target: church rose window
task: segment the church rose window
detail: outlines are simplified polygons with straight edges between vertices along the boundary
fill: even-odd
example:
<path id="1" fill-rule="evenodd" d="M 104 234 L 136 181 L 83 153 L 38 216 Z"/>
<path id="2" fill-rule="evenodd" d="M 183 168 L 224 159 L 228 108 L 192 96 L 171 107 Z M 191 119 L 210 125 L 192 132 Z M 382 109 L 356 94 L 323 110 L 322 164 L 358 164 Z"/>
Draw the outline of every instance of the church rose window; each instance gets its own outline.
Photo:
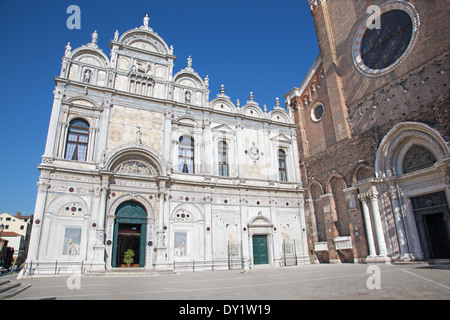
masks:
<path id="1" fill-rule="evenodd" d="M 413 28 L 411 19 L 407 13 L 401 10 L 393 10 L 385 13 L 381 16 L 381 29 L 375 29 L 367 30 L 363 38 L 361 49 L 361 57 L 366 66 L 372 69 L 382 69 L 392 65 L 395 61 L 399 59 L 406 50 L 412 37 L 412 32 Z"/>
<path id="2" fill-rule="evenodd" d="M 378 20 L 379 24 L 370 24 L 373 14 L 364 20 L 356 34 L 353 46 L 353 59 L 356 66 L 363 74 L 370 76 L 381 76 L 395 69 L 405 58 L 411 51 L 416 40 L 420 23 L 418 14 L 413 5 L 404 1 L 392 1 L 381 5 Z"/>
<path id="3" fill-rule="evenodd" d="M 323 104 L 319 103 L 312 108 L 311 113 L 311 117 L 313 121 L 317 122 L 321 120 L 324 114 L 324 108 Z"/>
<path id="4" fill-rule="evenodd" d="M 72 121 L 69 127 L 66 146 L 65 159 L 69 160 L 86 161 L 87 150 L 88 146 L 89 132 L 89 125 L 85 121 L 77 119 Z"/>

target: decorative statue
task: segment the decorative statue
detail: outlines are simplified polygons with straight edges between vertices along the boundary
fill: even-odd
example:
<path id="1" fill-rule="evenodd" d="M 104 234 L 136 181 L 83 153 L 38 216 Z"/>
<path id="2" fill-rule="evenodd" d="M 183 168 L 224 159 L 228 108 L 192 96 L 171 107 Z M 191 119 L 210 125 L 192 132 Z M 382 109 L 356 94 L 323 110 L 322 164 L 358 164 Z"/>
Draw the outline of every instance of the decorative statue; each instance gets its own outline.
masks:
<path id="1" fill-rule="evenodd" d="M 192 59 L 190 55 L 188 58 L 188 68 L 192 68 Z"/>
<path id="2" fill-rule="evenodd" d="M 119 35 L 119 33 L 117 29 L 114 34 L 114 41 L 118 41 Z"/>
<path id="3" fill-rule="evenodd" d="M 98 36 L 96 29 L 92 35 L 92 44 L 96 45 L 97 44 Z"/>
<path id="4" fill-rule="evenodd" d="M 142 132 L 140 127 L 138 125 L 136 135 L 136 146 L 142 146 Z"/>
<path id="5" fill-rule="evenodd" d="M 143 23 L 144 27 L 148 28 L 149 18 L 149 16 L 150 15 L 146 14 L 143 20 Z"/>
<path id="6" fill-rule="evenodd" d="M 70 43 L 69 41 L 65 48 L 65 56 L 68 57 L 70 55 L 71 51 L 72 47 L 71 49 Z"/>
<path id="7" fill-rule="evenodd" d="M 90 83 L 91 74 L 91 70 L 87 69 L 84 73 L 84 75 L 83 82 L 88 83 Z"/>
<path id="8" fill-rule="evenodd" d="M 189 103 L 187 104 L 191 103 L 191 93 L 190 91 L 186 91 L 185 94 L 185 103 Z"/>

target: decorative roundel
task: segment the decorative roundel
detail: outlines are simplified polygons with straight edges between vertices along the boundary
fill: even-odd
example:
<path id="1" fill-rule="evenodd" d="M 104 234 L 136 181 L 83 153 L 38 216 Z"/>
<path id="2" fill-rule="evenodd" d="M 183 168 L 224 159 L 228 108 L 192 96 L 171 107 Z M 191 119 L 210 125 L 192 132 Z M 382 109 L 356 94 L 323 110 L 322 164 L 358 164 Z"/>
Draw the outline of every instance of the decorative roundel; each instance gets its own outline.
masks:
<path id="1" fill-rule="evenodd" d="M 324 107 L 322 103 L 317 103 L 316 106 L 315 104 L 311 110 L 311 116 L 312 120 L 316 122 L 320 121 L 323 117 L 325 111 Z"/>
<path id="2" fill-rule="evenodd" d="M 64 206 L 63 206 L 59 212 L 60 215 L 81 216 L 83 216 L 83 206 L 79 203 L 69 203 Z"/>
<path id="3" fill-rule="evenodd" d="M 258 160 L 260 158 L 261 154 L 258 147 L 254 146 L 253 146 L 249 149 L 248 153 L 250 157 L 254 160 Z"/>
<path id="4" fill-rule="evenodd" d="M 188 222 L 194 221 L 193 220 L 193 215 L 188 211 L 184 210 L 180 210 L 176 212 L 174 218 L 175 221 Z"/>
<path id="5" fill-rule="evenodd" d="M 414 46 L 418 36 L 420 21 L 418 13 L 412 4 L 405 1 L 390 1 L 378 7 L 373 7 L 377 9 L 363 21 L 358 30 L 354 40 L 352 49 L 353 61 L 357 69 L 362 73 L 371 77 L 376 77 L 384 75 L 392 71 L 400 65 L 411 52 Z"/>

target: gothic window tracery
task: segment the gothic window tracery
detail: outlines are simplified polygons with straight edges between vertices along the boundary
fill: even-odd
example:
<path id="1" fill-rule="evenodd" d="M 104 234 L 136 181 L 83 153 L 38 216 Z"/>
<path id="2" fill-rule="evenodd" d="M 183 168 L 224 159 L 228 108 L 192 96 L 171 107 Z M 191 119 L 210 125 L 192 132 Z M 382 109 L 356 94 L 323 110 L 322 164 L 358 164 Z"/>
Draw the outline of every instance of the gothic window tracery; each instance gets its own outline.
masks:
<path id="1" fill-rule="evenodd" d="M 411 18 L 404 10 L 393 10 L 385 13 L 381 16 L 380 29 L 375 28 L 367 30 L 362 41 L 361 56 L 366 66 L 372 69 L 382 69 L 391 65 L 401 57 L 406 50 L 412 38 L 413 27 Z"/>

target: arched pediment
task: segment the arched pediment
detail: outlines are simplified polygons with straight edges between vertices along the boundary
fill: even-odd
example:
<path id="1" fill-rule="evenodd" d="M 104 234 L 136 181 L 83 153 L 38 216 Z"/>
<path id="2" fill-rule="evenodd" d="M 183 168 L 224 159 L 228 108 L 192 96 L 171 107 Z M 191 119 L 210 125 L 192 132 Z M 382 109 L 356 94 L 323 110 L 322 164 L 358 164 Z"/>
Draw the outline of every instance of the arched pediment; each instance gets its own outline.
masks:
<path id="1" fill-rule="evenodd" d="M 97 49 L 89 47 L 81 47 L 74 50 L 70 55 L 73 60 L 81 63 L 105 68 L 109 66 L 109 60 L 107 56 L 101 51 Z"/>
<path id="2" fill-rule="evenodd" d="M 51 201 L 46 210 L 47 211 L 56 214 L 63 215 L 78 216 L 82 216 L 87 213 L 88 207 L 85 201 L 80 197 L 74 194 L 65 195 L 58 197 Z"/>
<path id="3" fill-rule="evenodd" d="M 137 29 L 133 29 L 123 33 L 118 41 L 128 46 L 137 48 L 141 50 L 163 54 L 169 54 L 169 49 L 167 45 L 163 39 L 156 34 L 149 30 Z"/>
<path id="4" fill-rule="evenodd" d="M 246 115 L 247 116 L 259 118 L 263 118 L 263 114 L 261 109 L 260 109 L 258 105 L 251 103 L 253 104 L 248 104 L 242 107 L 242 114 Z"/>
<path id="5" fill-rule="evenodd" d="M 290 123 L 290 121 L 288 115 L 287 116 L 286 112 L 279 110 L 271 110 L 273 111 L 269 112 L 269 119 L 271 119 L 273 121 L 286 123 Z"/>
<path id="6" fill-rule="evenodd" d="M 248 224 L 248 227 L 273 227 L 273 225 L 271 221 L 267 218 L 261 215 L 258 215 L 250 220 Z"/>
<path id="7" fill-rule="evenodd" d="M 146 177 L 153 177 L 166 175 L 165 166 L 164 162 L 155 151 L 149 148 L 132 146 L 123 146 L 113 150 L 109 153 L 105 163 L 105 168 L 117 175 L 135 176 Z"/>
<path id="8" fill-rule="evenodd" d="M 172 212 L 171 219 L 175 222 L 195 222 L 204 220 L 202 212 L 196 205 L 188 203 L 182 203 L 174 208 Z"/>
<path id="9" fill-rule="evenodd" d="M 225 112 L 229 112 L 236 113 L 237 111 L 236 106 L 228 99 L 224 97 L 220 97 L 216 98 L 210 102 L 210 105 L 212 109 Z"/>
<path id="10" fill-rule="evenodd" d="M 200 89 L 203 89 L 204 85 L 203 81 L 199 75 L 195 73 L 191 72 L 187 72 L 183 70 L 176 74 L 173 78 L 174 84 L 185 87 Z"/>

